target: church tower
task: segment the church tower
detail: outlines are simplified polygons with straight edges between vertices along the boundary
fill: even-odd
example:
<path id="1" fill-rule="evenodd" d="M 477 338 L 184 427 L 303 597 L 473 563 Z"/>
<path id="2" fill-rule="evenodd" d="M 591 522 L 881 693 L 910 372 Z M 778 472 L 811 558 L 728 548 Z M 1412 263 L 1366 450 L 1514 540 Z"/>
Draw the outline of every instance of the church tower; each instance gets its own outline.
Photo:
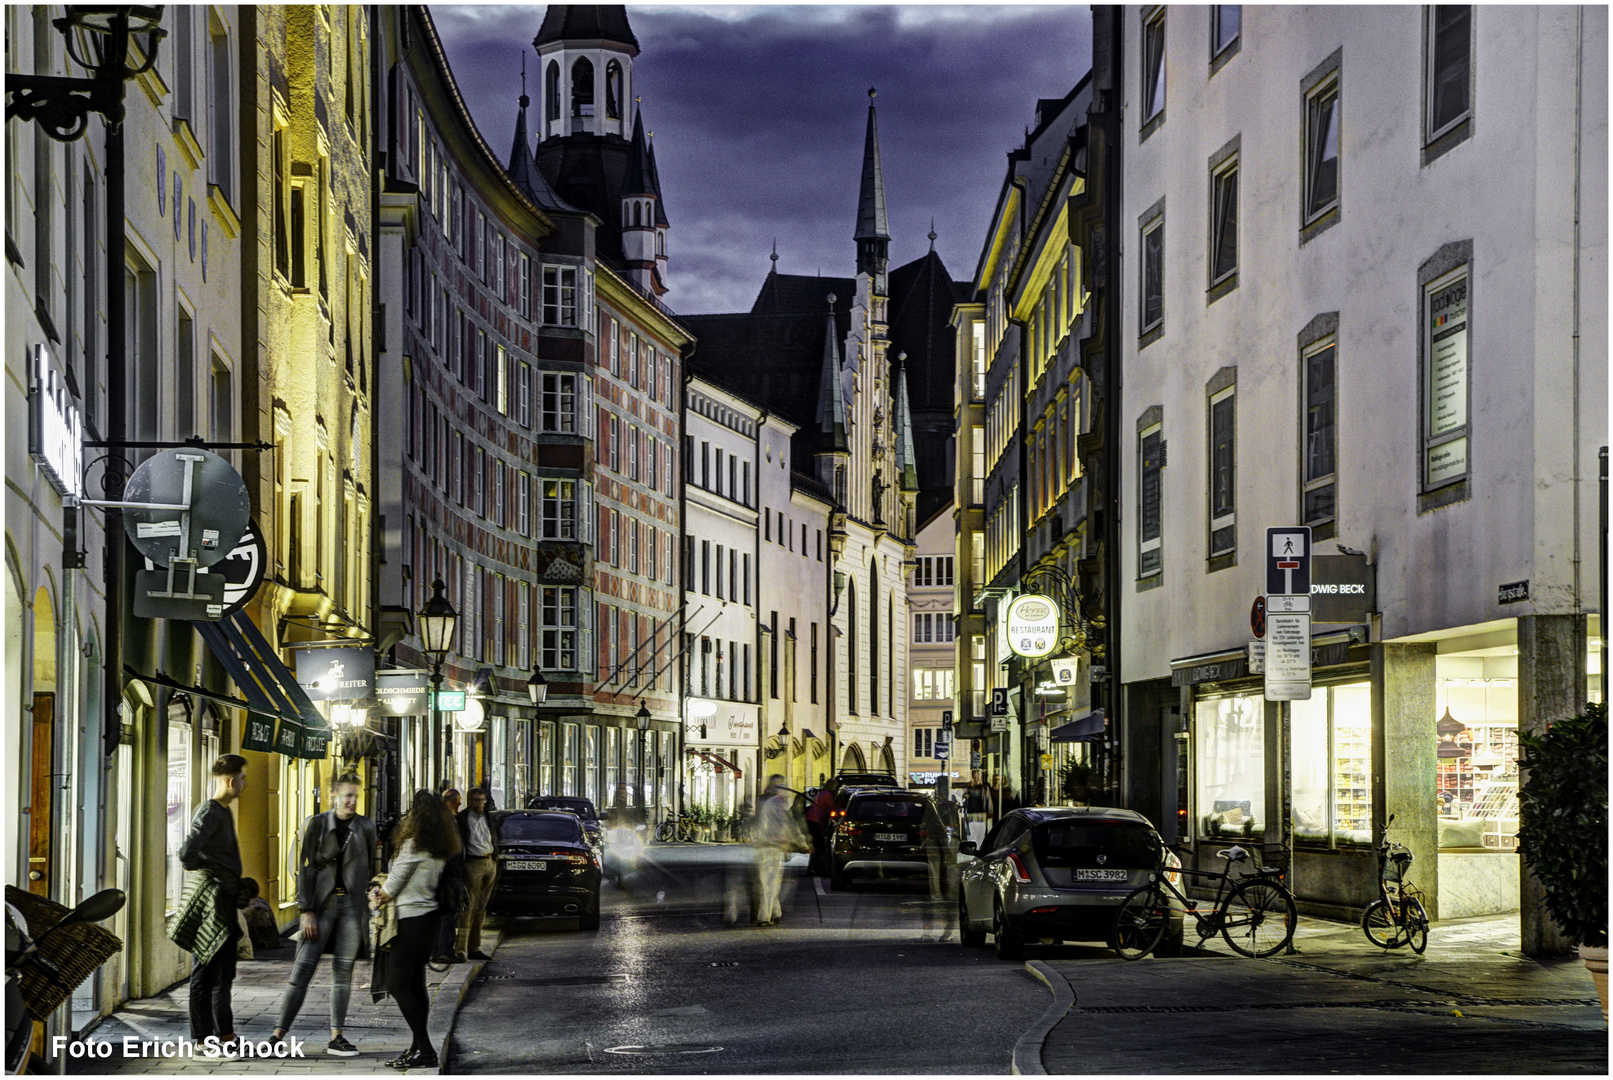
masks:
<path id="1" fill-rule="evenodd" d="M 868 113 L 855 242 L 857 246 L 857 273 L 870 275 L 873 279 L 875 294 L 888 297 L 887 280 L 889 236 L 881 160 L 879 149 L 877 119 L 874 103 L 876 91 L 870 87 Z"/>
<path id="2" fill-rule="evenodd" d="M 550 4 L 535 39 L 542 75 L 540 106 L 543 119 L 538 131 L 541 140 L 577 135 L 628 137 L 628 103 L 632 101 L 632 66 L 639 49 L 626 17 L 625 6 L 595 6 Z"/>

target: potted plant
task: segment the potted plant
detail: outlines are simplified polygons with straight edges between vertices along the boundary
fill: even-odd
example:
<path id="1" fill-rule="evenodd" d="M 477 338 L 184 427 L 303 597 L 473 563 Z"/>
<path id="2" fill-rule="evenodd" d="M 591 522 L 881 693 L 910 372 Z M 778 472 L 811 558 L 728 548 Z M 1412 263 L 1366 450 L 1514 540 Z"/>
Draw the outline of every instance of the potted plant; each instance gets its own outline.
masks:
<path id="1" fill-rule="evenodd" d="M 1090 801 L 1090 785 L 1094 770 L 1089 764 L 1079 761 L 1072 761 L 1067 765 L 1062 776 L 1061 787 L 1063 796 L 1075 805 L 1087 805 Z"/>
<path id="2" fill-rule="evenodd" d="M 1608 778 L 1606 706 L 1590 702 L 1579 715 L 1554 723 L 1542 734 L 1520 733 L 1521 767 L 1528 770 L 1528 780 L 1520 789 L 1519 851 L 1544 891 L 1545 906 L 1564 934 L 1576 943 L 1597 986 L 1605 1020 L 1608 1012 L 1607 956 L 1608 914 L 1607 902 Z"/>

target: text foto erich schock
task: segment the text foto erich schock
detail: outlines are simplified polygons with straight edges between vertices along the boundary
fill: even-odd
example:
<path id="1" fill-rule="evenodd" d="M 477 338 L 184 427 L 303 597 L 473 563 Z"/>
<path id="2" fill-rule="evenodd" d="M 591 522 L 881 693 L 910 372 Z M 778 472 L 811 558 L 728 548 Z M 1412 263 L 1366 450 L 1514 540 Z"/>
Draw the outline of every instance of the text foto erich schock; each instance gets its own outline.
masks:
<path id="1" fill-rule="evenodd" d="M 288 1058 L 306 1058 L 305 1041 L 289 1035 L 277 1044 L 265 1040 L 254 1042 L 244 1039 L 225 1041 L 214 1035 L 199 1041 L 188 1038 L 156 1040 L 131 1035 L 118 1039 L 70 1039 L 65 1036 L 53 1036 L 51 1053 L 59 1059 L 63 1053 L 74 1059 L 196 1058 L 221 1060 L 232 1053 L 239 1057 Z"/>

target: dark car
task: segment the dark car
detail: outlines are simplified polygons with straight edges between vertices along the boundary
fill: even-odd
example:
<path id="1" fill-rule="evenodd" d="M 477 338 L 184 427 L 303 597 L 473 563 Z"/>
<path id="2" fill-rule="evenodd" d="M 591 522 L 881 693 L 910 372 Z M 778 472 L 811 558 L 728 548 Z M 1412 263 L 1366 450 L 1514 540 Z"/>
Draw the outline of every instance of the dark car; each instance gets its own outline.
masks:
<path id="1" fill-rule="evenodd" d="M 1132 810 L 1097 807 L 1025 808 L 1006 814 L 978 847 L 970 841 L 960 846 L 965 859 L 959 895 L 960 939 L 967 945 L 983 945 L 987 932 L 994 934 L 997 956 L 1018 960 L 1026 942 L 1109 941 L 1117 907 L 1133 889 L 1148 883 L 1154 873 L 1172 873 L 1181 866 L 1146 818 Z M 1173 907 L 1159 955 L 1181 955 L 1183 911 Z"/>
<path id="2" fill-rule="evenodd" d="M 526 809 L 568 812 L 577 815 L 591 844 L 603 852 L 606 839 L 605 829 L 593 802 L 584 797 L 545 795 L 529 797 Z"/>
<path id="3" fill-rule="evenodd" d="M 840 788 L 831 817 L 829 836 L 830 885 L 834 890 L 848 890 L 857 877 L 905 875 L 928 876 L 933 861 L 950 876 L 950 866 L 955 864 L 955 842 L 949 835 L 929 794 L 892 787 L 844 787 Z"/>
<path id="4" fill-rule="evenodd" d="M 856 772 L 844 771 L 834 774 L 833 783 L 840 787 L 858 786 L 901 787 L 895 775 L 885 771 L 868 771 Z"/>
<path id="5" fill-rule="evenodd" d="M 515 810 L 498 813 L 497 874 L 488 913 L 517 916 L 576 916 L 582 930 L 598 930 L 600 919 L 601 862 L 599 852 L 585 839 L 581 819 L 571 811 Z"/>

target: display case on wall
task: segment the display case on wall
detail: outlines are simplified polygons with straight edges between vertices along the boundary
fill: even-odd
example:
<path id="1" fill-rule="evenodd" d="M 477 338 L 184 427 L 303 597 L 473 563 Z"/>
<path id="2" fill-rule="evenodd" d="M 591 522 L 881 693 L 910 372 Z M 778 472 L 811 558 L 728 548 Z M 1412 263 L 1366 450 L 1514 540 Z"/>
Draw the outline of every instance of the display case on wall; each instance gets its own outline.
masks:
<path id="1" fill-rule="evenodd" d="M 1439 846 L 1444 849 L 1515 850 L 1518 823 L 1516 681 L 1510 678 L 1439 678 L 1436 685 L 1438 756 L 1435 785 L 1439 817 Z"/>
<path id="2" fill-rule="evenodd" d="M 1371 809 L 1371 749 L 1370 726 L 1344 722 L 1342 718 L 1335 717 L 1334 742 L 1334 829 L 1339 838 L 1353 838 L 1356 834 L 1370 833 Z"/>

